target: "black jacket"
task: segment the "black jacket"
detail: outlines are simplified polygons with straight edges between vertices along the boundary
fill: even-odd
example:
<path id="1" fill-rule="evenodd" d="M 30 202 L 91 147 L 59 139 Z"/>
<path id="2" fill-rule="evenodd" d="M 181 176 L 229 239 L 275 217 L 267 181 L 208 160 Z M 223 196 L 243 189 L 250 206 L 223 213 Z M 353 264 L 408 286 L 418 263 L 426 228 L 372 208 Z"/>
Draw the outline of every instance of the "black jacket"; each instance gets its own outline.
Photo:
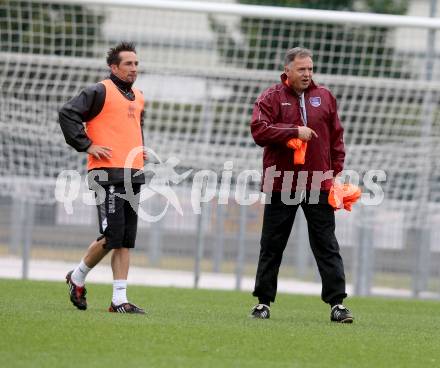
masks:
<path id="1" fill-rule="evenodd" d="M 92 143 L 85 131 L 84 122 L 88 122 L 97 116 L 101 111 L 104 105 L 106 94 L 105 86 L 101 83 L 97 83 L 86 88 L 61 107 L 59 114 L 59 122 L 64 136 L 67 143 L 79 152 L 86 152 Z M 102 168 L 101 170 L 106 171 L 108 175 L 108 180 L 104 181 L 95 179 L 100 185 L 117 184 L 122 184 L 124 181 L 124 168 Z M 124 97 L 132 101 L 136 98 L 131 88 L 131 84 L 123 81 L 111 74 L 109 78 L 114 82 Z M 142 184 L 146 182 L 143 174 L 135 176 L 136 170 L 132 169 L 132 183 Z M 89 180 L 93 178 L 94 170 L 88 172 Z M 144 111 L 141 112 L 141 125 L 143 126 Z"/>

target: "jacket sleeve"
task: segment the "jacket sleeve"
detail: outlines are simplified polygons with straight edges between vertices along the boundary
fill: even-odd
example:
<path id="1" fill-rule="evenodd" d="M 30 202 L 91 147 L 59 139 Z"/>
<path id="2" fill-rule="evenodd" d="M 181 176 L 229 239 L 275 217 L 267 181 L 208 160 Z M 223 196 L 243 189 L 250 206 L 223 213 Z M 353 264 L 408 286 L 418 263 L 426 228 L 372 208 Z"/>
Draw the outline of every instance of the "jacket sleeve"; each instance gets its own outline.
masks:
<path id="1" fill-rule="evenodd" d="M 341 124 L 337 111 L 337 106 L 336 99 L 331 95 L 332 100 L 331 117 L 331 130 L 330 134 L 331 140 L 330 144 L 331 156 L 332 169 L 335 176 L 341 172 L 344 168 L 345 152 L 345 147 L 344 143 L 343 134 L 344 130 Z"/>
<path id="2" fill-rule="evenodd" d="M 67 143 L 79 152 L 86 152 L 92 142 L 86 134 L 83 122 L 89 121 L 98 115 L 101 111 L 103 107 L 105 99 L 105 88 L 103 84 L 98 83 L 83 90 L 64 105 L 61 108 L 59 112 L 59 123 L 64 136 Z"/>
<path id="3" fill-rule="evenodd" d="M 254 106 L 251 123 L 251 132 L 256 144 L 263 147 L 273 144 L 284 144 L 292 138 L 298 138 L 298 128 L 286 123 L 278 123 L 277 118 L 279 114 L 279 101 L 278 101 L 275 93 L 267 94 L 262 94 L 257 100 Z"/>

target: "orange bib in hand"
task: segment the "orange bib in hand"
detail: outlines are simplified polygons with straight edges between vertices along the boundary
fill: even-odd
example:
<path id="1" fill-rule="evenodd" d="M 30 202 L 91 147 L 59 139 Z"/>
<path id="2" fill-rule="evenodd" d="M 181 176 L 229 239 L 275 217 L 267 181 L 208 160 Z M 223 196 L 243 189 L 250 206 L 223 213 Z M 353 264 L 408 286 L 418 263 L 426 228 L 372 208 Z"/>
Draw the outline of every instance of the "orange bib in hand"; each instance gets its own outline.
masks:
<path id="1" fill-rule="evenodd" d="M 305 156 L 307 148 L 307 142 L 305 142 L 298 138 L 291 138 L 287 143 L 287 147 L 294 149 L 294 164 L 304 164 L 305 162 Z"/>
<path id="2" fill-rule="evenodd" d="M 359 187 L 351 184 L 344 184 L 334 183 L 330 190 L 328 198 L 328 203 L 336 210 L 343 208 L 348 211 L 351 211 L 353 205 L 360 197 L 362 193 Z"/>

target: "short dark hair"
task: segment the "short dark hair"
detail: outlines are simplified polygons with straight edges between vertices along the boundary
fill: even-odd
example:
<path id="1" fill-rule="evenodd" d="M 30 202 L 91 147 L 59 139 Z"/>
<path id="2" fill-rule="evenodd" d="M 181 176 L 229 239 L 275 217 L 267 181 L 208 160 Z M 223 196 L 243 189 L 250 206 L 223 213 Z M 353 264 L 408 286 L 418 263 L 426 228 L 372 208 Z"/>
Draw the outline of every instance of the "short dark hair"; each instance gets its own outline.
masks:
<path id="1" fill-rule="evenodd" d="M 120 52 L 127 51 L 136 53 L 136 51 L 134 43 L 128 42 L 123 42 L 125 41 L 121 42 L 113 48 L 110 48 L 107 54 L 107 59 L 106 59 L 108 66 L 114 65 L 118 65 L 121 61 L 120 55 Z"/>
<path id="2" fill-rule="evenodd" d="M 301 47 L 294 47 L 296 48 L 292 48 L 287 51 L 284 60 L 284 64 L 285 66 L 291 63 L 297 57 L 303 58 L 304 57 L 308 57 L 312 58 L 313 55 L 311 50 Z"/>

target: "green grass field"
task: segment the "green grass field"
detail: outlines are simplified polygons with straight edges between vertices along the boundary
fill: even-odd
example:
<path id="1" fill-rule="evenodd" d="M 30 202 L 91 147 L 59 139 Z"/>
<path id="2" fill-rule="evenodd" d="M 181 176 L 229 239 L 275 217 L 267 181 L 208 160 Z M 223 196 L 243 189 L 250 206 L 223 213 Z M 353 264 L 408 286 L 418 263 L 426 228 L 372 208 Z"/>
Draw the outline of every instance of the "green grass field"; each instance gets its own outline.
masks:
<path id="1" fill-rule="evenodd" d="M 132 301 L 148 310 L 147 316 L 110 314 L 107 309 L 112 290 L 110 285 L 89 284 L 89 309 L 84 312 L 76 310 L 68 300 L 66 284 L 61 283 L 0 280 L 1 297 L 0 302 L 0 367 L 157 367 L 340 367 L 440 367 L 440 302 L 368 298 L 354 298 L 347 300 L 347 305 L 353 310 L 356 319 L 354 325 L 338 325 L 329 322 L 329 308 L 316 297 L 299 296 L 280 294 L 271 311 L 271 320 L 252 320 L 247 317 L 250 308 L 256 301 L 247 293 L 129 286 L 129 296 Z"/>

